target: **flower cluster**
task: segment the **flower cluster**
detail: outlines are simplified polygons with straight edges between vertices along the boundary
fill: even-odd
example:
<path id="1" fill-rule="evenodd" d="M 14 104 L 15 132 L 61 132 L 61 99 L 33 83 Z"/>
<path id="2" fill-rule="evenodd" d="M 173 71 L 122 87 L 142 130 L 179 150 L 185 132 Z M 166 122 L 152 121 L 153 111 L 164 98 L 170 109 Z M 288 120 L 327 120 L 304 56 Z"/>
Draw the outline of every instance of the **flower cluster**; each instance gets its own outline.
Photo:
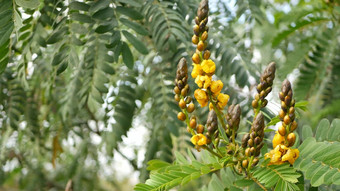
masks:
<path id="1" fill-rule="evenodd" d="M 242 147 L 245 148 L 245 154 L 246 158 L 243 160 L 242 165 L 245 169 L 249 167 L 250 164 L 253 168 L 259 161 L 258 155 L 259 156 L 260 155 L 260 151 L 264 144 L 263 142 L 264 136 L 264 126 L 265 128 L 264 121 L 264 117 L 262 113 L 260 112 L 254 119 L 253 124 L 251 128 L 251 133 L 249 134 L 250 133 L 245 134 L 243 138 L 242 139 Z"/>
<path id="2" fill-rule="evenodd" d="M 275 77 L 275 73 L 276 67 L 274 62 L 271 62 L 266 68 L 262 74 L 260 79 L 260 83 L 258 84 L 256 88 L 258 93 L 255 95 L 255 99 L 252 102 L 252 107 L 256 110 L 260 108 L 262 108 L 266 106 L 268 102 L 265 98 L 271 91 L 272 89 L 273 81 Z"/>
<path id="3" fill-rule="evenodd" d="M 227 104 L 229 99 L 228 95 L 220 93 L 223 87 L 223 84 L 221 80 L 215 81 L 211 78 L 215 73 L 216 67 L 215 63 L 210 59 L 210 51 L 206 49 L 207 45 L 208 31 L 209 29 L 207 25 L 208 19 L 208 11 L 209 9 L 207 0 L 203 0 L 200 4 L 195 20 L 194 33 L 192 40 L 193 44 L 197 45 L 196 51 L 192 57 L 193 65 L 193 69 L 191 73 L 192 78 L 194 78 L 197 85 L 200 89 L 197 89 L 194 94 L 196 99 L 202 107 L 207 106 L 209 101 L 209 95 L 211 95 L 215 104 L 218 109 L 223 109 Z M 208 108 L 212 109 L 214 104 L 210 103 Z"/>
<path id="4" fill-rule="evenodd" d="M 279 128 L 274 137 L 272 142 L 274 150 L 271 151 L 265 155 L 265 158 L 270 158 L 270 164 L 280 164 L 287 161 L 292 165 L 299 156 L 299 150 L 289 148 L 295 144 L 296 137 L 293 131 L 298 127 L 297 123 L 295 120 L 295 100 L 291 98 L 293 95 L 291 85 L 289 81 L 285 80 L 282 85 L 281 92 L 279 93 L 279 97 L 281 101 L 281 109 L 279 113 L 280 120 L 282 121 L 282 125 Z"/>

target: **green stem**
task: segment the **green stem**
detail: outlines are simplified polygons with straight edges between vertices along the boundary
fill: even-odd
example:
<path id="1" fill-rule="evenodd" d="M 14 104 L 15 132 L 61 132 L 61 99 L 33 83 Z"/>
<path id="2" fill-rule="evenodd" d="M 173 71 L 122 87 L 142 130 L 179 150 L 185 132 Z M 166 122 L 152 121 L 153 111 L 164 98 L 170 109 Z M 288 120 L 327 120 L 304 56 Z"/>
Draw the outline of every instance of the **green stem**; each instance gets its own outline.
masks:
<path id="1" fill-rule="evenodd" d="M 220 158 L 222 158 L 222 155 L 219 154 L 214 151 L 207 146 L 203 146 L 202 148 L 205 149 L 212 154 Z"/>

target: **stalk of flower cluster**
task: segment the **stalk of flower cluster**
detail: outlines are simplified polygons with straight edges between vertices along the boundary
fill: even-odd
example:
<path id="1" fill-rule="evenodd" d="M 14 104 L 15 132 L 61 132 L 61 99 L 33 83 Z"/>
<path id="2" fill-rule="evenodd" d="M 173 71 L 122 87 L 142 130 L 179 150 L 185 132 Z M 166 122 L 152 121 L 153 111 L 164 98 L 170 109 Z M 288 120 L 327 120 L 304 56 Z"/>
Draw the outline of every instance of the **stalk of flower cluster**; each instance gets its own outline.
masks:
<path id="1" fill-rule="evenodd" d="M 193 44 L 197 45 L 196 50 L 192 57 L 193 65 L 193 69 L 191 75 L 195 80 L 195 83 L 198 85 L 199 89 L 195 90 L 194 95 L 199 104 L 203 107 L 207 106 L 210 100 L 209 109 L 214 109 L 218 118 L 224 128 L 225 124 L 223 117 L 223 112 L 221 111 L 226 105 L 228 103 L 229 97 L 227 94 L 220 93 L 223 87 L 223 84 L 221 80 L 216 81 L 212 80 L 212 76 L 214 75 L 216 67 L 215 63 L 210 59 L 210 51 L 206 49 L 207 45 L 208 31 L 209 29 L 207 25 L 208 21 L 208 16 L 209 8 L 207 0 L 202 0 L 200 3 L 195 20 L 194 33 L 192 40 Z"/>
<path id="2" fill-rule="evenodd" d="M 293 131 L 297 129 L 297 123 L 295 120 L 295 101 L 293 98 L 293 94 L 290 82 L 286 79 L 282 84 L 281 92 L 279 93 L 279 97 L 281 101 L 281 109 L 279 113 L 280 120 L 282 121 L 282 125 L 278 129 L 273 139 L 273 150 L 268 153 L 266 153 L 265 158 L 269 158 L 271 159 L 269 164 L 281 164 L 287 161 L 292 165 L 299 156 L 299 149 L 291 149 L 290 147 L 294 145 L 296 137 Z"/>
<path id="3" fill-rule="evenodd" d="M 191 113 L 194 111 L 195 107 L 190 96 L 188 96 L 189 90 L 189 85 L 187 84 L 188 76 L 188 72 L 187 63 L 185 58 L 181 58 L 177 66 L 176 76 L 175 83 L 174 91 L 175 93 L 175 99 L 178 103 L 178 104 L 182 111 L 178 113 L 177 118 L 182 121 L 186 121 L 187 125 L 187 131 L 194 135 L 196 133 L 192 130 L 196 128 L 196 118 L 193 116 L 189 122 L 189 114 L 187 113 Z"/>

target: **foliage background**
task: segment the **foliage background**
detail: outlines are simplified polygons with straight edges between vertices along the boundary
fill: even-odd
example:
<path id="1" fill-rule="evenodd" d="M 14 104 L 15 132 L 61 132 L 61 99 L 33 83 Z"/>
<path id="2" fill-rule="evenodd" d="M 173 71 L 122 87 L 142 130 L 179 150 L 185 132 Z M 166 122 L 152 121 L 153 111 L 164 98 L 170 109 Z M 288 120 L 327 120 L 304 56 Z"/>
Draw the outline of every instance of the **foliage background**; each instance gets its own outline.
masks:
<path id="1" fill-rule="evenodd" d="M 174 151 L 182 152 L 191 146 L 182 123 L 177 120 L 178 106 L 174 103 L 172 91 L 176 65 L 180 57 L 185 56 L 189 61 L 194 49 L 191 43 L 192 27 L 198 4 L 197 0 L 151 0 L 145 1 L 137 0 L 65 1 L 51 0 L 0 0 L 0 101 L 0 120 L 1 126 L 0 147 L 0 188 L 19 190 L 63 190 L 70 179 L 74 190 L 130 190 L 130 176 L 123 180 L 115 167 L 123 160 L 127 162 L 142 182 L 148 178 L 147 161 L 156 158 L 170 162 L 174 160 Z M 229 2 L 217 0 L 210 2 L 209 47 L 217 64 L 217 76 L 226 84 L 223 91 L 231 96 L 231 103 L 241 103 L 244 129 L 250 128 L 246 121 L 251 119 L 252 111 L 250 105 L 260 73 L 270 61 L 276 61 L 278 68 L 273 93 L 267 114 L 271 117 L 276 116 L 279 109 L 277 95 L 281 82 L 288 77 L 293 83 L 297 101 L 308 100 L 307 111 L 299 110 L 299 127 L 309 125 L 315 133 L 318 122 L 325 117 L 331 120 L 340 114 L 340 93 L 339 20 L 340 12 L 339 1 L 238 0 Z M 209 175 L 183 189 L 197 189 L 210 180 Z M 137 141 L 130 147 L 123 139 L 127 134 Z M 202 117 L 208 111 L 204 108 L 195 112 Z M 190 81 L 192 89 L 196 86 Z M 303 128 L 298 129 L 301 136 Z"/>

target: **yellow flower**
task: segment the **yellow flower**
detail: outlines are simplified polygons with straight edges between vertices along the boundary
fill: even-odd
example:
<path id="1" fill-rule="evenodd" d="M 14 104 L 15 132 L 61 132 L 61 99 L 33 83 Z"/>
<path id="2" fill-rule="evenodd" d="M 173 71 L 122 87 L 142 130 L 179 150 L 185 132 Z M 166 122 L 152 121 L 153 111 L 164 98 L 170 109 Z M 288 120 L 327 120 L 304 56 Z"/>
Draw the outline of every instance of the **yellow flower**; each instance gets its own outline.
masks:
<path id="1" fill-rule="evenodd" d="M 293 149 L 289 148 L 286 154 L 282 157 L 282 161 L 287 161 L 291 164 L 294 164 L 295 160 L 299 157 L 299 150 L 297 149 Z"/>
<path id="2" fill-rule="evenodd" d="M 209 106 L 209 110 L 212 110 L 213 109 L 213 105 L 210 101 Z"/>
<path id="3" fill-rule="evenodd" d="M 212 92 L 216 95 L 218 95 L 222 89 L 223 88 L 223 84 L 221 80 L 217 80 L 219 81 L 212 81 L 211 86 L 210 88 Z"/>
<path id="4" fill-rule="evenodd" d="M 229 95 L 220 93 L 217 98 L 218 99 L 218 103 L 217 103 L 219 108 L 221 109 L 226 106 L 229 100 Z"/>
<path id="5" fill-rule="evenodd" d="M 207 106 L 208 102 L 208 97 L 207 93 L 203 90 L 199 89 L 196 89 L 194 93 L 194 95 L 196 99 L 199 103 L 201 106 L 202 107 L 203 107 Z"/>
<path id="6" fill-rule="evenodd" d="M 277 148 L 275 147 L 280 144 L 284 144 L 285 138 L 286 137 L 282 136 L 276 131 L 276 133 L 272 141 L 273 145 L 273 148 Z"/>
<path id="7" fill-rule="evenodd" d="M 199 88 L 203 88 L 206 89 L 210 87 L 211 83 L 211 77 L 206 75 L 197 75 L 196 80 L 195 78 L 195 83 L 197 84 Z"/>
<path id="8" fill-rule="evenodd" d="M 216 67 L 214 62 L 210 59 L 208 60 L 203 60 L 203 62 L 201 64 L 203 71 L 209 75 L 213 75 L 215 71 Z"/>
<path id="9" fill-rule="evenodd" d="M 198 135 L 194 135 L 191 139 L 191 142 L 195 145 L 201 146 L 207 144 L 207 138 L 202 134 L 196 134 Z"/>
<path id="10" fill-rule="evenodd" d="M 196 78 L 198 75 L 202 75 L 203 73 L 203 72 L 202 68 L 200 64 L 193 64 L 194 66 L 191 74 L 192 78 Z"/>

